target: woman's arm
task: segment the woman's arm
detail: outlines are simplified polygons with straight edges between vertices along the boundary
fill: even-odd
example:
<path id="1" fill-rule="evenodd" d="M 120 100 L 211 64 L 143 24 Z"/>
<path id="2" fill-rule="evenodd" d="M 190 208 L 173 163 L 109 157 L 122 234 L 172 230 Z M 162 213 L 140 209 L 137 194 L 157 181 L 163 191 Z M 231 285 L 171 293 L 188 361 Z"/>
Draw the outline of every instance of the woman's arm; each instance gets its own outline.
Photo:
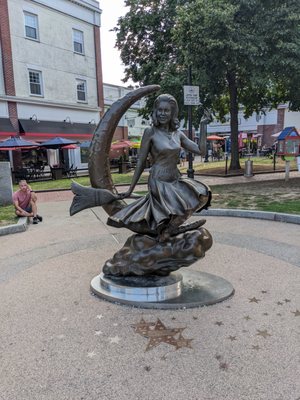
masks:
<path id="1" fill-rule="evenodd" d="M 181 146 L 185 149 L 195 154 L 202 155 L 202 153 L 199 148 L 197 144 L 191 140 L 182 132 L 181 133 L 180 139 L 181 141 Z"/>
<path id="2" fill-rule="evenodd" d="M 152 135 L 153 135 L 153 129 L 151 128 L 147 128 L 144 132 L 141 143 L 140 151 L 139 153 L 139 157 L 130 186 L 127 192 L 121 193 L 118 198 L 122 198 L 129 197 L 134 189 L 145 167 L 146 162 L 148 155 L 150 151 Z"/>

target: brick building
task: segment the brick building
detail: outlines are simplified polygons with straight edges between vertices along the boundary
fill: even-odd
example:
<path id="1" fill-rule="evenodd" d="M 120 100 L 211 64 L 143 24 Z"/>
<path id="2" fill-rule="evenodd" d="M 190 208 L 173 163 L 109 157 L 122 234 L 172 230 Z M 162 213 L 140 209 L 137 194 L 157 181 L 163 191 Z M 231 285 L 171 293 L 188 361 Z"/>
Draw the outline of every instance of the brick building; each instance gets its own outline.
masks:
<path id="1" fill-rule="evenodd" d="M 91 0 L 0 0 L 0 141 L 16 133 L 26 139 L 41 142 L 56 136 L 61 136 L 75 140 L 82 141 L 90 139 L 95 128 L 104 110 L 104 103 L 101 58 L 100 35 L 100 22 L 101 12 L 98 1 Z M 51 163 L 51 150 L 49 156 Z"/>

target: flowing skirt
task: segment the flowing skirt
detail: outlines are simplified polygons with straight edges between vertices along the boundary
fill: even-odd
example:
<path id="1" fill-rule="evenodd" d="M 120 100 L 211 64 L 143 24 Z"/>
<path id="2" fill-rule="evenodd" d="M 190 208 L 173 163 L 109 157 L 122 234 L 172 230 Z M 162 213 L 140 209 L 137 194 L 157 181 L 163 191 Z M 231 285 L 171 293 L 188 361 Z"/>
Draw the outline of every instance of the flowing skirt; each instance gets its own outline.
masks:
<path id="1" fill-rule="evenodd" d="M 110 225 L 118 227 L 125 227 L 137 233 L 156 235 L 171 223 L 179 226 L 195 212 L 207 207 L 210 200 L 210 191 L 207 186 L 193 179 L 180 177 L 170 181 L 164 181 L 157 179 L 150 175 L 148 185 L 149 189 L 149 193 L 143 197 L 126 206 L 115 214 L 109 217 L 107 223 Z"/>

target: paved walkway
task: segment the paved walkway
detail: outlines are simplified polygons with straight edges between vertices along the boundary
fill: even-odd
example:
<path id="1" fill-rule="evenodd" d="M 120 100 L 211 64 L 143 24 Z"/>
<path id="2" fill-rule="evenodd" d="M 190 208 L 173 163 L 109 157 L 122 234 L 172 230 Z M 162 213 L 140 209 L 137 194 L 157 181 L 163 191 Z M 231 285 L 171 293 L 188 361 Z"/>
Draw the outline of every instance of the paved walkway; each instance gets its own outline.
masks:
<path id="1" fill-rule="evenodd" d="M 39 194 L 39 209 L 44 218 L 43 222 L 29 227 L 26 232 L 0 237 L 1 248 L 0 257 L 0 400 L 130 400 L 151 399 L 178 400 L 295 400 L 300 398 L 299 364 L 300 312 L 300 231 L 298 225 L 277 222 L 208 216 L 206 226 L 213 235 L 214 244 L 205 257 L 190 268 L 196 271 L 204 271 L 221 276 L 231 282 L 235 289 L 235 295 L 225 302 L 202 308 L 175 310 L 146 310 L 109 303 L 91 295 L 89 287 L 91 279 L 98 274 L 105 262 L 122 246 L 129 233 L 125 230 L 108 227 L 105 223 L 107 217 L 102 209 L 85 210 L 73 217 L 68 214 L 70 200 L 59 196 L 72 196 L 70 192 L 47 194 L 49 200 L 42 202 L 43 194 Z M 177 338 L 176 346 L 162 342 L 149 350 L 150 339 L 141 335 L 132 327 L 143 320 L 153 324 L 159 320 L 168 328 L 184 328 L 181 341 Z"/>

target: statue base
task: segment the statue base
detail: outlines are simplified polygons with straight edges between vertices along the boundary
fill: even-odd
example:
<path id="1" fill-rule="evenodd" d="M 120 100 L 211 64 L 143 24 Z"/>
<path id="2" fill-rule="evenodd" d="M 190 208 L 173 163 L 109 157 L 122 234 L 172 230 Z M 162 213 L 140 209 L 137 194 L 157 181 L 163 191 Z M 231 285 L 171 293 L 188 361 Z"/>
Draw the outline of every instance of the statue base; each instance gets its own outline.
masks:
<path id="1" fill-rule="evenodd" d="M 143 308 L 162 309 L 170 309 L 191 308 L 214 304 L 225 300 L 234 294 L 234 288 L 229 282 L 222 278 L 208 273 L 185 270 L 179 273 L 172 273 L 165 277 L 156 276 L 138 277 L 110 277 L 106 276 L 102 273 L 91 280 L 91 289 L 93 293 L 99 297 L 111 302 Z"/>

